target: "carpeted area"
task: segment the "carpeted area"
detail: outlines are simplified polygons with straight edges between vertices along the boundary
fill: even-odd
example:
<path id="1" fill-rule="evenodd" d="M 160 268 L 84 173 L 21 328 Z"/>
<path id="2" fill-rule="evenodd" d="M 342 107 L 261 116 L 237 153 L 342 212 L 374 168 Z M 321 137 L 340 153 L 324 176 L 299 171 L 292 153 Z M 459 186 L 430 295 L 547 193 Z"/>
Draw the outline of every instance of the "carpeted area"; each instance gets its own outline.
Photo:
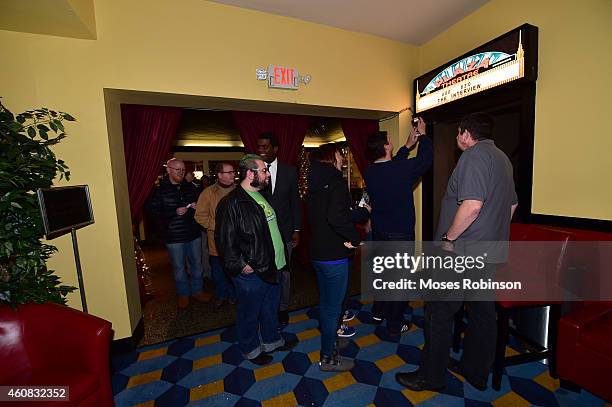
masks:
<path id="1" fill-rule="evenodd" d="M 585 391 L 576 393 L 559 388 L 559 382 L 549 376 L 546 365 L 537 362 L 507 368 L 503 378 L 501 391 L 477 391 L 460 377 L 449 373 L 447 387 L 441 392 L 413 392 L 403 388 L 394 381 L 394 373 L 416 369 L 423 340 L 422 329 L 422 304 L 413 304 L 406 316 L 416 324 L 400 338 L 389 338 L 385 327 L 372 324 L 370 306 L 352 299 L 351 308 L 358 311 L 357 316 L 350 324 L 356 328 L 357 333 L 341 353 L 356 359 L 356 368 L 344 373 L 322 373 L 318 367 L 320 336 L 317 326 L 317 308 L 292 312 L 290 323 L 282 332 L 285 337 L 296 337 L 300 342 L 291 352 L 275 352 L 272 364 L 261 367 L 244 360 L 234 342 L 234 328 L 230 327 L 139 349 L 134 352 L 113 357 L 113 389 L 117 406 L 258 406 L 323 406 L 409 406 L 413 405 L 424 406 L 606 406 L 605 402 Z M 508 353 L 517 352 L 509 346 Z"/>
<path id="2" fill-rule="evenodd" d="M 151 288 L 152 296 L 143 306 L 144 335 L 138 346 L 151 345 L 232 325 L 235 321 L 235 306 L 227 305 L 215 312 L 212 303 L 202 303 L 192 300 L 187 308 L 183 310 L 177 309 L 177 301 L 175 285 L 167 252 L 163 245 L 154 242 L 142 245 L 152 282 Z M 319 297 L 315 274 L 309 265 L 303 265 L 296 261 L 292 261 L 292 270 L 291 300 L 290 309 L 301 309 L 316 303 Z M 351 272 L 349 292 L 354 295 L 360 291 L 360 276 L 358 267 L 351 267 Z M 214 292 L 211 280 L 205 280 L 204 287 L 206 292 Z"/>

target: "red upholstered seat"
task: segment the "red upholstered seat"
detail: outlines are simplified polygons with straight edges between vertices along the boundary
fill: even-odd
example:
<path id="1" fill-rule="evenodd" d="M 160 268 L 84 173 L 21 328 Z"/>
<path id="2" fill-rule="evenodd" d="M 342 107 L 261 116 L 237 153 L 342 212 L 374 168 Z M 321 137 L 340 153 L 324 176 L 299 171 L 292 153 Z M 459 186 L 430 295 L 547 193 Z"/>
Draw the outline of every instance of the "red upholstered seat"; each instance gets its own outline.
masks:
<path id="1" fill-rule="evenodd" d="M 565 316 L 559 322 L 559 335 L 557 351 L 557 373 L 562 380 L 568 381 L 585 389 L 607 400 L 612 402 L 612 382 L 610 378 L 610 366 L 612 366 L 612 304 L 604 302 L 600 303 L 589 303 Z"/>
<path id="2" fill-rule="evenodd" d="M 552 242 L 548 244 L 526 250 L 520 246 L 511 245 L 507 264 L 499 270 L 498 275 L 509 274 L 529 276 L 537 276 L 535 284 L 531 284 L 532 293 L 542 293 L 542 299 L 527 301 L 514 301 L 505 297 L 497 301 L 498 317 L 498 334 L 492 381 L 493 388 L 498 391 L 501 387 L 501 380 L 504 367 L 548 358 L 550 374 L 554 377 L 556 373 L 555 357 L 557 330 L 557 325 L 561 311 L 561 301 L 547 301 L 546 298 L 560 297 L 552 295 L 557 286 L 555 283 L 560 283 L 568 264 L 568 242 L 574 239 L 574 235 L 570 232 L 543 226 L 512 223 L 510 229 L 510 241 L 517 241 Z M 539 347 L 536 351 L 510 356 L 505 356 L 510 330 L 509 322 L 514 308 L 550 306 L 547 347 Z M 514 332 L 515 337 L 520 337 L 519 332 Z M 545 298 L 544 292 L 550 296 Z M 529 338 L 520 338 L 527 341 Z"/>
<path id="3" fill-rule="evenodd" d="M 612 355 L 612 310 L 608 310 L 608 312 L 601 315 L 596 324 L 591 324 L 586 327 L 581 335 L 581 342 L 586 348 L 595 349 L 607 355 Z"/>
<path id="4" fill-rule="evenodd" d="M 533 284 L 528 288 L 534 292 L 550 292 L 555 286 L 550 281 L 560 282 L 568 265 L 568 242 L 575 239 L 572 232 L 551 228 L 544 226 L 512 223 L 510 229 L 510 241 L 555 242 L 534 250 L 523 250 L 523 246 L 511 246 L 507 264 L 499 270 L 498 276 L 507 273 L 519 276 L 527 274 L 542 276 L 546 276 L 546 279 L 538 280 L 540 285 Z M 545 306 L 554 303 L 558 304 L 562 301 L 515 301 L 504 298 L 497 301 L 498 306 L 506 308 L 533 306 Z"/>
<path id="5" fill-rule="evenodd" d="M 69 401 L 58 401 L 36 402 L 36 406 L 113 406 L 113 400 L 110 382 L 109 355 L 111 324 L 104 320 L 61 305 L 53 304 L 28 304 L 20 305 L 17 312 L 7 306 L 0 307 L 0 384 L 6 385 L 33 386 L 31 385 L 69 386 Z M 25 402 L 15 402 L 7 405 L 23 406 Z"/>

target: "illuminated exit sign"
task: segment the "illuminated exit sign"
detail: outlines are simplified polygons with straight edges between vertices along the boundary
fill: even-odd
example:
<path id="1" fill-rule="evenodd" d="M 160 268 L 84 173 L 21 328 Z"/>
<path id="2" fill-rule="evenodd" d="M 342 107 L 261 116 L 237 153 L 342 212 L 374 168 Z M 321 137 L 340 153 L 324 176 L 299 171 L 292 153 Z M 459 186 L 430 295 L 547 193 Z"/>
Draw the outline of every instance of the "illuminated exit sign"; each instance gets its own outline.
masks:
<path id="1" fill-rule="evenodd" d="M 297 90 L 299 82 L 298 81 L 299 76 L 297 69 L 294 68 L 271 65 L 268 68 L 268 86 L 271 88 L 275 88 L 292 89 Z"/>
<path id="2" fill-rule="evenodd" d="M 297 90 L 300 82 L 307 84 L 310 82 L 312 76 L 308 75 L 300 76 L 297 69 L 292 67 L 286 67 L 274 65 L 269 65 L 267 70 L 264 68 L 258 68 L 256 71 L 256 78 L 259 80 L 267 80 L 269 88 L 273 88 Z"/>

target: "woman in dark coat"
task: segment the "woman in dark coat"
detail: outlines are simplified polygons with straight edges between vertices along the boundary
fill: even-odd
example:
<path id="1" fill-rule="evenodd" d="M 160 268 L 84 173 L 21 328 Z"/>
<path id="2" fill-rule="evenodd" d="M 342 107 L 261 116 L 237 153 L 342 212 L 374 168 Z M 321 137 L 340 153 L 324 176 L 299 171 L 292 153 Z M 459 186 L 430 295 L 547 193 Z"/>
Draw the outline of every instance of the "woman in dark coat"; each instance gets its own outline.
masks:
<path id="1" fill-rule="evenodd" d="M 338 323 L 342 309 L 342 305 L 347 288 L 349 272 L 349 258 L 354 250 L 360 243 L 360 237 L 352 221 L 350 193 L 341 171 L 343 158 L 337 145 L 331 143 L 322 145 L 311 154 L 311 162 L 308 180 L 308 218 L 311 230 L 311 260 L 316 273 L 320 291 L 319 320 L 321 336 L 320 369 L 324 371 L 347 371 L 355 365 L 352 359 L 340 357 L 335 345 Z"/>

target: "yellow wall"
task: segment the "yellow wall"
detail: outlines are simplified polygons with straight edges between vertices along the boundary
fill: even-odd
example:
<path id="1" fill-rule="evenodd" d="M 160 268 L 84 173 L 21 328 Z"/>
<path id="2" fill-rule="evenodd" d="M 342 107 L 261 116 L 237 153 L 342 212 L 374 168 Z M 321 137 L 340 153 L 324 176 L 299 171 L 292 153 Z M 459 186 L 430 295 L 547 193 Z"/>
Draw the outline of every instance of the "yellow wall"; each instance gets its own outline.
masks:
<path id="1" fill-rule="evenodd" d="M 78 231 L 87 298 L 90 312 L 111 321 L 116 332 L 115 339 L 130 336 L 141 313 L 138 301 L 124 169 L 117 105 L 105 88 L 138 90 L 178 94 L 247 99 L 391 111 L 397 111 L 409 105 L 411 81 L 417 73 L 416 47 L 371 36 L 198 0 L 159 0 L 137 1 L 106 0 L 96 2 L 97 40 L 84 40 L 6 31 L 0 31 L 0 44 L 3 52 L 0 68 L 0 92 L 7 107 L 16 113 L 34 107 L 45 106 L 71 113 L 79 120 L 67 128 L 69 136 L 55 151 L 68 164 L 73 175 L 71 182 L 90 184 L 96 224 Z M 312 74 L 312 82 L 296 91 L 269 90 L 263 82 L 255 80 L 255 69 L 270 64 L 283 64 L 297 67 L 303 73 Z M 65 236 L 52 241 L 60 250 L 51 263 L 65 283 L 76 285 L 75 269 L 69 237 Z M 69 297 L 69 305 L 80 308 L 79 295 L 75 293 Z"/>
<path id="2" fill-rule="evenodd" d="M 493 0 L 420 48 L 420 72 L 424 73 L 524 23 L 529 23 L 539 27 L 539 61 L 536 100 L 533 200 L 532 212 L 542 214 L 612 220 L 612 189 L 607 178 L 612 172 L 612 161 L 607 157 L 612 149 L 612 123 L 610 119 L 612 84 L 608 79 L 612 62 L 612 55 L 609 51 L 612 37 L 612 0 L 569 1 Z"/>
<path id="3" fill-rule="evenodd" d="M 206 96 L 389 111 L 398 111 L 411 103 L 411 81 L 415 77 L 525 22 L 540 26 L 540 59 L 537 92 L 533 212 L 557 215 L 611 219 L 612 193 L 604 178 L 612 172 L 612 161 L 605 157 L 612 149 L 607 96 L 611 91 L 606 68 L 612 64 L 609 48 L 612 1 L 590 0 L 586 3 L 563 1 L 494 0 L 420 48 L 361 34 L 199 0 L 160 0 L 138 1 L 105 0 L 96 2 L 97 40 L 82 40 L 0 30 L 0 43 L 3 53 L 0 69 L 0 91 L 5 105 L 15 112 L 41 106 L 67 111 L 79 119 L 68 127 L 69 136 L 56 150 L 58 156 L 67 161 L 73 174 L 72 183 L 90 184 L 96 223 L 78 232 L 89 311 L 113 322 L 117 339 L 129 336 L 140 317 L 133 254 L 117 99 L 115 93 L 103 89 L 122 89 L 184 95 Z M 253 77 L 255 69 L 270 64 L 286 64 L 312 75 L 312 82 L 296 91 L 271 90 Z M 65 283 L 77 285 L 69 236 L 52 241 L 60 250 L 51 263 Z M 390 131 L 397 147 L 407 138 L 410 114 L 406 113 L 382 126 Z M 80 308 L 78 293 L 69 297 L 69 305 Z"/>

